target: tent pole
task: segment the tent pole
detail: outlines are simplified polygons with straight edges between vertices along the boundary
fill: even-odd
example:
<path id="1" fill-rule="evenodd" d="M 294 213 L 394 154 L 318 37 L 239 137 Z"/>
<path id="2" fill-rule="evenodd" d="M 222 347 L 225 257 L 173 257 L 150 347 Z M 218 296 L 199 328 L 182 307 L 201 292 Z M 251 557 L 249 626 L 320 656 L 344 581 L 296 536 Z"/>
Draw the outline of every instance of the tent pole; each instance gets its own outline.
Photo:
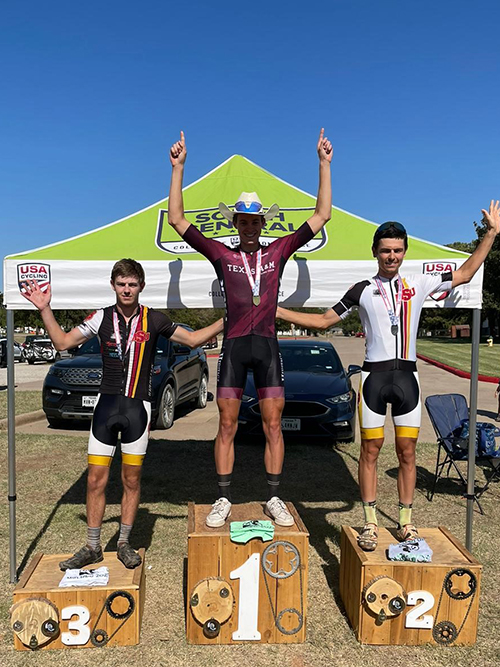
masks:
<path id="1" fill-rule="evenodd" d="M 467 478 L 467 502 L 466 525 L 466 548 L 472 552 L 472 530 L 474 505 L 475 483 L 475 454 L 476 432 L 478 393 L 478 377 L 480 337 L 481 309 L 475 308 L 473 312 L 472 335 L 471 366 L 470 388 L 469 439 L 468 455 Z"/>
<path id="2" fill-rule="evenodd" d="M 9 512 L 9 539 L 10 561 L 10 583 L 15 583 L 17 580 L 16 563 L 16 476 L 15 453 L 15 388 L 14 365 L 14 310 L 6 310 L 7 336 L 7 383 L 8 405 L 7 415 L 8 419 L 8 490 Z"/>

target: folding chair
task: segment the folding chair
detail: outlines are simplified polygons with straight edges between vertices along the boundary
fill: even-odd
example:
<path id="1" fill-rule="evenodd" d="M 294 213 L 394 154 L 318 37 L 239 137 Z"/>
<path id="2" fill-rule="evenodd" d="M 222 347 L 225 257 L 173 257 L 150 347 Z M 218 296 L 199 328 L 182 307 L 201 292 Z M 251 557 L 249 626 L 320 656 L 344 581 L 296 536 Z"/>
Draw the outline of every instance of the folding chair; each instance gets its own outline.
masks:
<path id="1" fill-rule="evenodd" d="M 468 457 L 468 441 L 460 437 L 463 421 L 469 419 L 469 412 L 466 398 L 459 394 L 446 394 L 444 395 L 433 395 L 426 398 L 425 405 L 431 422 L 434 428 L 438 443 L 438 448 L 435 475 L 432 487 L 427 494 L 428 501 L 432 501 L 437 483 L 443 473 L 443 469 L 447 466 L 446 473 L 448 477 L 452 465 L 455 470 L 466 491 L 467 481 L 458 466 L 456 461 L 465 461 Z M 480 513 L 484 514 L 477 495 L 473 498 L 477 503 Z M 480 493 L 484 492 L 484 488 Z"/>

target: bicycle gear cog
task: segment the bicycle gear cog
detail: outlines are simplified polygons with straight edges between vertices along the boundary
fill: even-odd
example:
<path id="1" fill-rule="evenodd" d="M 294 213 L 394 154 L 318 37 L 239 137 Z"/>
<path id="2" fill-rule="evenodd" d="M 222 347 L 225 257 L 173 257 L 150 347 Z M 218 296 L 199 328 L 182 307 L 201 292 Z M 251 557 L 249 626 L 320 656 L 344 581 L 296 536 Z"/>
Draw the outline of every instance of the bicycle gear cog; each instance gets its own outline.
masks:
<path id="1" fill-rule="evenodd" d="M 477 584 L 476 576 L 469 570 L 464 568 L 456 569 L 451 571 L 445 576 L 444 585 L 445 591 L 452 599 L 459 600 L 463 600 L 468 598 L 475 593 Z M 452 578 L 455 576 L 460 578 L 466 575 L 470 578 L 467 583 L 468 591 L 454 590 L 453 587 L 453 582 Z"/>
<path id="2" fill-rule="evenodd" d="M 96 647 L 102 647 L 106 645 L 109 641 L 109 637 L 106 631 L 101 629 L 95 629 L 90 636 L 91 643 Z"/>
<path id="3" fill-rule="evenodd" d="M 135 603 L 134 599 L 131 594 L 126 591 L 121 590 L 117 590 L 110 594 L 107 599 L 105 603 L 106 610 L 112 618 L 117 619 L 125 619 L 129 617 L 133 612 L 135 607 Z M 121 613 L 115 612 L 112 608 L 112 604 L 115 599 L 120 597 L 125 598 L 129 604 L 129 608 L 125 612 Z"/>
<path id="4" fill-rule="evenodd" d="M 442 621 L 435 625 L 432 631 L 433 637 L 437 644 L 446 645 L 453 643 L 458 636 L 458 632 L 456 626 L 450 621 Z"/>
<path id="5" fill-rule="evenodd" d="M 278 615 L 275 621 L 275 625 L 281 633 L 287 635 L 291 635 L 295 634 L 300 631 L 303 625 L 303 616 L 297 609 L 293 608 L 286 608 L 281 611 Z M 298 620 L 297 626 L 290 630 L 286 630 L 283 626 L 281 622 L 283 618 L 286 613 L 296 615 Z"/>
<path id="6" fill-rule="evenodd" d="M 266 573 L 276 579 L 284 579 L 290 577 L 296 572 L 300 565 L 300 555 L 296 546 L 289 542 L 285 541 L 275 541 L 265 549 L 262 555 L 262 566 Z M 273 560 L 268 557 L 274 555 L 275 557 L 278 553 L 278 547 L 282 547 L 285 554 L 292 554 L 292 555 L 289 561 L 290 569 L 288 570 L 281 568 L 276 571 L 273 571 Z"/>

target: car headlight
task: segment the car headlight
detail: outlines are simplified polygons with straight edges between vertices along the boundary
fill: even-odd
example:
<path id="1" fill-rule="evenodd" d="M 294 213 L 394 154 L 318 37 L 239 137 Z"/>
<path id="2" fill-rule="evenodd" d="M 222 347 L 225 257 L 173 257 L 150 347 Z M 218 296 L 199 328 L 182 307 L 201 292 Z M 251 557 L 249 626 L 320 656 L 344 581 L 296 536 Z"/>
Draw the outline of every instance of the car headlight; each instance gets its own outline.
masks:
<path id="1" fill-rule="evenodd" d="M 350 391 L 336 396 L 334 396 L 326 399 L 326 401 L 333 404 L 337 404 L 341 403 L 350 402 L 350 401 L 352 397 L 352 391 Z"/>
<path id="2" fill-rule="evenodd" d="M 243 394 L 241 400 L 241 401 L 246 403 L 251 402 L 256 400 L 256 398 L 255 397 Z"/>
<path id="3" fill-rule="evenodd" d="M 51 366 L 48 371 L 48 375 L 52 375 L 58 377 L 62 377 L 63 375 L 63 370 L 55 366 Z"/>

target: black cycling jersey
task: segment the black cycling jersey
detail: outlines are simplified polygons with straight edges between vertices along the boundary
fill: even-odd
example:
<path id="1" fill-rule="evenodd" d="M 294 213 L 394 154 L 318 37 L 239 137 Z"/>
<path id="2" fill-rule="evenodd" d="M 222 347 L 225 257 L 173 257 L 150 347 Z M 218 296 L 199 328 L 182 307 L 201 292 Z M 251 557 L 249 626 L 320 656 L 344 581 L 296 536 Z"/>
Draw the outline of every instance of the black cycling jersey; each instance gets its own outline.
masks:
<path id="1" fill-rule="evenodd" d="M 144 306 L 139 306 L 137 312 L 127 323 L 115 306 L 109 306 L 90 315 L 78 328 L 87 339 L 97 334 L 100 340 L 103 363 L 103 376 L 100 390 L 100 394 L 121 394 L 131 398 L 151 401 L 151 379 L 157 339 L 160 334 L 168 338 L 173 334 L 177 327 L 165 314 Z M 115 334 L 115 317 L 118 328 L 120 341 Z"/>

